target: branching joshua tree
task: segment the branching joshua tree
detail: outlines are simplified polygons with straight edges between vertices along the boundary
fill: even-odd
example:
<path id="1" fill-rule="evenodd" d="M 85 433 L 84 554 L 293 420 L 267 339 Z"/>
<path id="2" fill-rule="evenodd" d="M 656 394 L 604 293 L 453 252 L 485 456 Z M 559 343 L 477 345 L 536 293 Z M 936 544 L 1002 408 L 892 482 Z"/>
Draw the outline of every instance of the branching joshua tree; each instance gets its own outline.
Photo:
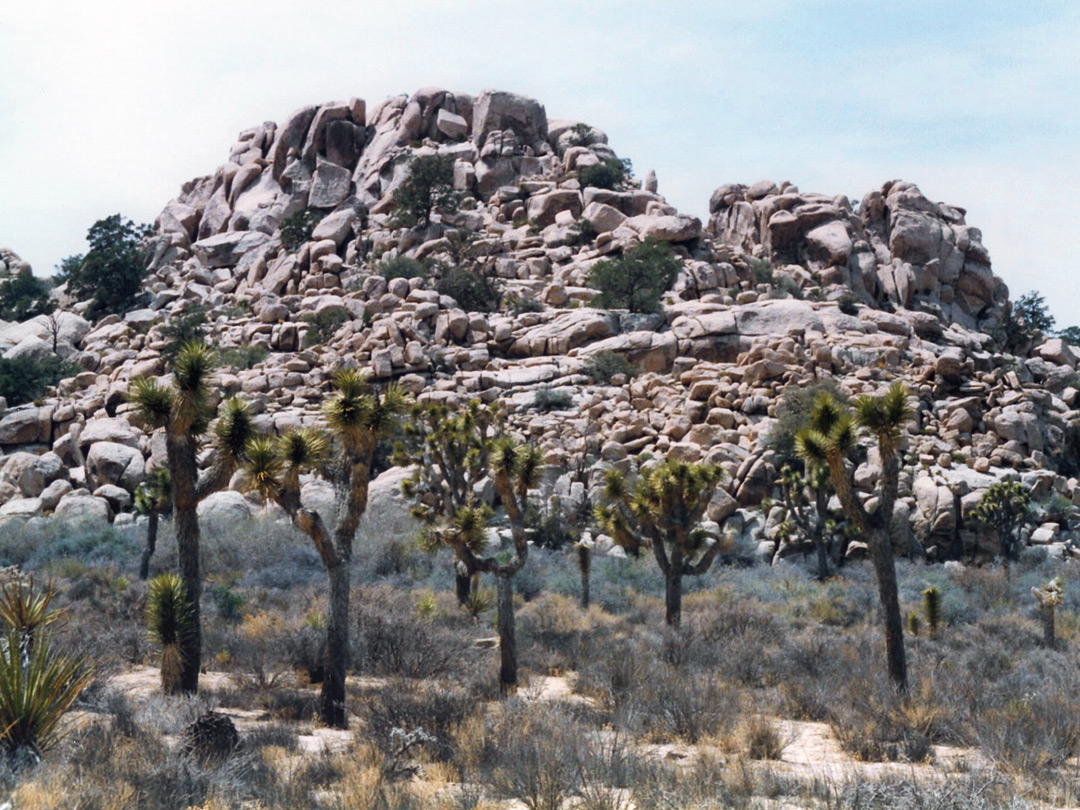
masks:
<path id="1" fill-rule="evenodd" d="M 971 513 L 974 519 L 994 529 L 998 537 L 1000 554 L 1006 567 L 1012 561 L 1018 560 L 1022 542 L 1021 533 L 1029 514 L 1030 504 L 1030 495 L 1028 490 L 1022 483 L 1013 481 L 995 483 L 986 490 Z"/>
<path id="2" fill-rule="evenodd" d="M 149 576 L 150 561 L 155 552 L 160 516 L 171 512 L 172 507 L 171 492 L 171 477 L 168 467 L 160 466 L 151 471 L 143 482 L 139 484 L 134 494 L 134 506 L 137 511 L 148 516 L 146 544 L 141 556 L 139 574 L 140 580 L 146 580 Z"/>
<path id="3" fill-rule="evenodd" d="M 381 394 L 372 390 L 361 372 L 344 368 L 333 377 L 335 392 L 324 404 L 324 415 L 331 435 L 310 427 L 275 437 L 255 437 L 247 443 L 245 471 L 247 486 L 282 507 L 294 525 L 311 539 L 327 571 L 329 587 L 327 618 L 326 666 L 321 695 L 321 719 L 330 727 L 346 729 L 345 679 L 348 660 L 350 579 L 354 537 L 367 505 L 371 466 L 379 440 L 392 435 L 407 404 L 400 387 L 389 385 Z M 314 471 L 333 484 L 335 491 L 334 513 L 325 515 L 302 504 L 300 474 Z"/>
<path id="4" fill-rule="evenodd" d="M 815 401 L 806 424 L 796 435 L 796 451 L 810 471 L 826 469 L 846 516 L 866 538 L 882 604 L 889 677 L 899 690 L 907 691 L 906 661 L 893 550 L 892 518 L 899 487 L 900 458 L 899 451 L 905 425 L 911 417 L 907 388 L 898 381 L 881 397 L 861 396 L 854 403 L 854 412 L 828 393 L 821 393 Z M 848 459 L 857 447 L 859 428 L 877 441 L 883 471 L 877 487 L 877 508 L 870 512 L 856 494 L 854 484 L 854 466 Z"/>
<path id="5" fill-rule="evenodd" d="M 635 555 L 643 548 L 651 547 L 665 580 L 666 623 L 677 628 L 681 623 L 682 581 L 684 576 L 698 576 L 707 573 L 723 544 L 720 538 L 707 532 L 701 524 L 709 503 L 722 477 L 722 470 L 716 466 L 669 459 L 641 472 L 635 486 L 631 487 L 621 473 L 611 468 L 606 474 L 604 501 L 596 510 L 596 517 L 602 528 L 622 547 Z"/>
<path id="6" fill-rule="evenodd" d="M 444 545 L 453 546 L 442 539 L 463 509 L 477 507 L 478 493 L 490 471 L 490 454 L 501 427 L 502 414 L 498 408 L 472 401 L 465 408 L 453 411 L 442 403 L 418 403 L 411 408 L 409 421 L 404 425 L 404 439 L 395 445 L 393 461 L 397 466 L 415 466 L 414 475 L 402 485 L 405 496 L 417 500 L 412 515 L 429 526 L 426 541 L 428 550 L 435 550 Z M 472 558 L 455 555 L 455 589 L 459 605 L 465 606 L 474 588 L 478 570 L 472 567 Z"/>
<path id="7" fill-rule="evenodd" d="M 790 466 L 784 466 L 779 481 L 782 493 L 781 507 L 784 511 L 784 522 L 780 527 L 786 535 L 796 534 L 811 542 L 816 552 L 818 580 L 823 582 L 830 577 L 829 541 L 834 529 L 828 510 L 830 494 L 828 483 L 828 470 L 824 468 L 815 468 L 807 476 Z"/>
<path id="8" fill-rule="evenodd" d="M 252 431 L 251 419 L 246 404 L 238 398 L 229 398 L 218 410 L 213 406 L 212 388 L 216 358 L 212 349 L 201 340 L 185 344 L 176 357 L 172 384 L 163 384 L 157 378 L 143 377 L 132 380 L 127 396 L 150 429 L 164 429 L 168 464 L 172 482 L 172 498 L 180 573 L 191 608 L 194 631 L 184 638 L 180 651 L 182 663 L 180 690 L 186 693 L 197 693 L 201 658 L 201 626 L 199 605 L 202 589 L 200 566 L 200 532 L 197 514 L 198 503 L 214 492 L 224 489 L 239 466 Z M 211 466 L 200 475 L 197 456 L 208 431 L 214 452 Z"/>

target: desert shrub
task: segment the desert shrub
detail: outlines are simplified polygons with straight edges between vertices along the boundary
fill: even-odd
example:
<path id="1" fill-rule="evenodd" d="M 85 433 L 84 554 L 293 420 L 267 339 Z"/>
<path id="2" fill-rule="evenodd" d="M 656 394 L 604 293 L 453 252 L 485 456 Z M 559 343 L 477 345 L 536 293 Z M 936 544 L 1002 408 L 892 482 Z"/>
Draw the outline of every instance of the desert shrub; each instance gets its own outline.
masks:
<path id="1" fill-rule="evenodd" d="M 573 407 L 573 398 L 569 391 L 553 389 L 547 386 L 541 386 L 535 393 L 531 408 L 542 413 L 547 413 L 553 410 L 565 410 Z"/>
<path id="2" fill-rule="evenodd" d="M 938 810 L 1029 810 L 1035 806 L 1025 798 L 1018 796 L 1013 782 L 993 774 L 977 773 L 938 781 L 914 777 L 901 779 L 853 779 L 838 787 L 828 806 L 837 810 L 924 810 L 929 807 Z"/>
<path id="3" fill-rule="evenodd" d="M 311 241 L 313 230 L 320 220 L 319 213 L 309 209 L 302 209 L 295 212 L 283 220 L 280 227 L 280 236 L 282 247 L 288 252 L 292 253 L 299 249 L 305 243 Z"/>
<path id="4" fill-rule="evenodd" d="M 629 159 L 623 159 L 609 158 L 598 163 L 578 170 L 578 179 L 582 188 L 592 187 L 618 191 L 626 188 L 633 176 L 632 164 Z"/>
<path id="5" fill-rule="evenodd" d="M 1019 352 L 1036 341 L 1044 333 L 1051 334 L 1055 325 L 1055 318 L 1050 313 L 1043 295 L 1035 290 L 1021 296 L 1010 304 L 1006 319 L 1004 323 L 1001 336 L 1007 349 Z"/>
<path id="6" fill-rule="evenodd" d="M 980 705 L 975 705 L 972 720 L 976 742 L 990 758 L 1020 773 L 1032 774 L 1063 765 L 1080 751 L 1080 711 L 1070 690 L 1056 678 L 1049 683 L 1039 681 L 1032 692 L 1022 677 L 1014 676 Z"/>
<path id="7" fill-rule="evenodd" d="M 305 336 L 304 343 L 307 348 L 323 344 L 332 337 L 344 323 L 348 320 L 348 316 L 342 310 L 330 309 L 317 313 L 308 315 L 303 318 L 308 324 L 308 329 Z"/>
<path id="8" fill-rule="evenodd" d="M 855 297 L 852 293 L 846 292 L 838 297 L 836 302 L 839 309 L 842 313 L 852 316 L 857 316 L 859 311 Z"/>
<path id="9" fill-rule="evenodd" d="M 441 295 L 446 295 L 454 299 L 462 309 L 468 312 L 493 312 L 499 308 L 501 295 L 493 281 L 480 273 L 458 267 L 443 268 L 436 286 L 437 292 Z"/>
<path id="10" fill-rule="evenodd" d="M 353 666 L 363 674 L 421 679 L 461 672 L 468 665 L 467 654 L 468 639 L 457 636 L 448 628 L 427 623 L 417 616 L 407 594 L 394 592 L 384 587 L 363 589 L 357 601 L 359 607 L 356 612 L 357 632 L 353 658 Z"/>
<path id="11" fill-rule="evenodd" d="M 601 309 L 625 308 L 631 312 L 648 313 L 659 311 L 662 294 L 670 289 L 681 268 L 681 262 L 666 244 L 653 241 L 647 241 L 627 251 L 622 258 L 615 260 L 603 260 L 592 266 L 588 278 L 588 286 L 601 291 L 593 303 Z"/>
<path id="12" fill-rule="evenodd" d="M 203 306 L 195 306 L 185 310 L 180 316 L 174 318 L 160 328 L 160 336 L 168 342 L 161 350 L 161 355 L 171 367 L 183 345 L 204 337 L 204 328 L 207 323 L 207 309 Z"/>
<path id="13" fill-rule="evenodd" d="M 790 738 L 786 736 L 778 723 L 773 719 L 759 714 L 755 714 L 748 717 L 744 723 L 743 734 L 744 745 L 747 756 L 752 759 L 763 760 L 780 760 L 785 749 L 790 742 Z"/>
<path id="14" fill-rule="evenodd" d="M 615 375 L 624 375 L 628 381 L 638 373 L 637 369 L 623 353 L 607 350 L 595 353 L 591 356 L 584 369 L 584 373 L 596 384 L 609 385 Z"/>
<path id="15" fill-rule="evenodd" d="M 410 159 L 408 176 L 394 193 L 394 200 L 398 207 L 398 216 L 402 223 L 408 226 L 427 226 L 434 211 L 453 213 L 457 209 L 461 195 L 454 190 L 454 158 L 449 155 L 425 155 Z"/>
<path id="16" fill-rule="evenodd" d="M 657 663 L 650 666 L 644 680 L 638 684 L 633 700 L 636 714 L 641 718 L 643 730 L 651 739 L 663 741 L 677 739 L 693 744 L 725 731 L 733 726 L 738 713 L 738 702 L 731 688 L 720 683 L 714 674 L 707 670 L 691 669 L 679 669 Z"/>
<path id="17" fill-rule="evenodd" d="M 377 269 L 380 275 L 389 280 L 400 278 L 408 279 L 419 278 L 427 278 L 429 274 L 428 268 L 420 262 L 412 258 L 404 256 L 399 256 L 379 264 Z"/>
<path id="18" fill-rule="evenodd" d="M 765 438 L 765 446 L 775 454 L 775 466 L 780 470 L 786 465 L 801 471 L 804 466 L 795 449 L 795 436 L 807 423 L 815 401 L 821 394 L 826 394 L 845 404 L 847 399 L 833 380 L 826 380 L 808 385 L 790 385 L 785 388 L 776 406 L 775 419 Z"/>
<path id="19" fill-rule="evenodd" d="M 752 277 L 755 284 L 775 284 L 776 280 L 775 269 L 769 260 L 751 259 L 751 267 Z"/>
<path id="20" fill-rule="evenodd" d="M 452 757 L 454 732 L 477 708 L 477 701 L 467 690 L 456 684 L 446 683 L 421 683 L 412 680 L 394 679 L 378 690 L 366 693 L 362 699 L 360 713 L 375 745 L 386 753 L 392 753 L 391 733 L 395 728 L 410 732 L 419 728 L 436 740 L 427 750 L 429 754 L 441 760 L 448 760 Z"/>
<path id="21" fill-rule="evenodd" d="M 591 220 L 585 219 L 579 219 L 572 224 L 569 228 L 566 243 L 571 246 L 590 246 L 599 235 Z"/>
<path id="22" fill-rule="evenodd" d="M 243 370 L 250 369 L 267 358 L 269 350 L 266 346 L 259 344 L 250 344 L 244 346 L 224 347 L 219 350 L 219 355 L 223 366 L 228 366 Z"/>
<path id="23" fill-rule="evenodd" d="M 519 315 L 527 313 L 534 313 L 544 311 L 545 307 L 543 302 L 539 298 L 519 296 L 511 296 L 505 301 L 514 315 Z"/>
<path id="24" fill-rule="evenodd" d="M 64 379 L 78 373 L 81 369 L 73 364 L 55 355 L 39 359 L 29 356 L 10 358 L 0 358 L 0 395 L 6 398 L 9 406 L 16 406 L 39 399 L 52 387 Z"/>

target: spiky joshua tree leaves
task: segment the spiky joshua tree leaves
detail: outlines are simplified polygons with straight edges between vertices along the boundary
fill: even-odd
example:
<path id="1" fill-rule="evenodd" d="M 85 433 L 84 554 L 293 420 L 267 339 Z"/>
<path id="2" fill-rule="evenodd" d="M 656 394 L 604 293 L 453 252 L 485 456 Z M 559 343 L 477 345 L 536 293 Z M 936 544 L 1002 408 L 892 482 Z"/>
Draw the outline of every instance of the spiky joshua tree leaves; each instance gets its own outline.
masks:
<path id="1" fill-rule="evenodd" d="M 1013 481 L 995 483 L 987 489 L 972 512 L 972 518 L 992 528 L 998 536 L 1000 554 L 1006 566 L 1019 558 L 1019 553 L 1022 540 L 1021 533 L 1029 513 L 1031 498 L 1028 490 L 1022 483 Z"/>
<path id="2" fill-rule="evenodd" d="M 148 578 L 151 559 L 155 551 L 160 518 L 162 514 L 171 513 L 171 475 L 167 467 L 162 466 L 151 471 L 146 478 L 136 489 L 134 495 L 134 505 L 137 512 L 148 516 L 146 544 L 140 559 L 139 579 L 144 580 Z"/>
<path id="3" fill-rule="evenodd" d="M 672 459 L 642 470 L 635 486 L 631 486 L 618 470 L 609 470 L 606 475 L 603 503 L 596 509 L 596 517 L 602 528 L 621 546 L 636 555 L 643 548 L 651 548 L 665 579 L 666 623 L 677 628 L 681 623 L 682 580 L 684 576 L 698 576 L 707 572 L 723 546 L 722 539 L 706 531 L 701 524 L 709 503 L 722 477 L 722 470 L 715 465 L 695 464 Z"/>
<path id="4" fill-rule="evenodd" d="M 351 565 L 355 534 L 367 506 L 370 471 L 378 441 L 394 434 L 407 403 L 403 391 L 393 384 L 380 393 L 372 390 L 359 370 L 342 369 L 333 376 L 334 394 L 326 401 L 323 411 L 328 431 L 308 428 L 290 432 L 276 438 L 258 437 L 247 442 L 245 474 L 248 487 L 284 508 L 294 525 L 311 539 L 327 571 L 329 586 L 327 618 L 326 670 L 321 695 L 321 718 L 329 727 L 346 728 L 345 683 L 349 644 L 348 627 Z M 325 515 L 302 504 L 300 474 L 315 472 L 334 484 L 335 494 L 333 513 Z"/>
<path id="5" fill-rule="evenodd" d="M 192 612 L 195 631 L 185 638 L 181 647 L 182 671 L 180 689 L 188 694 L 197 692 L 201 658 L 201 628 L 199 604 L 202 588 L 200 569 L 200 533 L 197 514 L 198 503 L 214 492 L 224 489 L 242 461 L 247 442 L 252 435 L 252 423 L 246 404 L 238 398 L 230 398 L 218 409 L 214 404 L 213 389 L 216 354 L 205 342 L 198 340 L 184 345 L 177 354 L 171 384 L 164 384 L 156 378 L 141 377 L 132 381 L 126 394 L 149 429 L 162 429 L 165 435 L 180 572 Z M 197 456 L 208 433 L 213 450 L 213 460 L 209 468 L 200 475 Z"/>
<path id="6" fill-rule="evenodd" d="M 396 463 L 417 465 L 415 473 L 405 485 L 405 494 L 419 501 L 414 513 L 429 524 L 427 540 L 432 547 L 446 546 L 454 551 L 460 577 L 489 572 L 496 580 L 500 658 L 500 688 L 505 695 L 518 684 L 515 622 L 513 600 L 513 580 L 528 558 L 528 535 L 525 516 L 529 490 L 535 487 L 542 461 L 539 449 L 501 434 L 501 412 L 495 407 L 474 402 L 452 415 L 444 406 L 429 404 L 415 408 L 406 430 L 407 439 L 396 448 Z M 488 530 L 494 513 L 487 504 L 479 503 L 476 494 L 479 483 L 490 479 L 509 523 L 513 547 L 510 552 L 486 553 Z M 470 591 L 466 585 L 464 596 L 467 603 Z M 463 592 L 459 582 L 459 600 Z"/>
<path id="7" fill-rule="evenodd" d="M 488 475 L 491 450 L 501 429 L 502 413 L 498 408 L 473 401 L 463 408 L 452 410 L 443 403 L 417 403 L 410 410 L 409 418 L 404 427 L 404 438 L 395 445 L 393 461 L 397 466 L 414 466 L 414 474 L 402 485 L 405 496 L 416 500 L 412 515 L 429 526 L 426 538 L 428 551 L 455 544 L 443 540 L 445 533 L 452 530 L 466 531 L 481 548 L 485 537 L 475 529 L 490 517 L 477 502 L 477 492 Z M 474 588 L 479 571 L 471 566 L 471 558 L 455 555 L 455 586 L 459 605 L 465 606 Z"/>
<path id="8" fill-rule="evenodd" d="M 147 629 L 152 640 L 161 647 L 161 658 L 160 671 L 162 691 L 167 694 L 175 694 L 180 691 L 183 666 L 183 650 L 196 627 L 190 604 L 181 577 L 175 573 L 169 572 L 158 576 L 149 583 L 146 609 Z"/>
<path id="9" fill-rule="evenodd" d="M 905 426 L 911 417 L 907 388 L 897 381 L 882 397 L 862 396 L 855 401 L 853 410 L 845 406 L 829 393 L 822 393 L 815 401 L 806 424 L 796 435 L 796 451 L 809 471 L 826 470 L 847 517 L 866 538 L 877 582 L 884 618 L 889 677 L 899 690 L 907 691 L 906 660 L 892 541 L 892 520 L 899 487 L 900 457 L 899 452 Z M 860 429 L 877 442 L 883 470 L 876 490 L 877 506 L 871 513 L 855 493 L 854 466 L 848 460 L 858 445 Z"/>

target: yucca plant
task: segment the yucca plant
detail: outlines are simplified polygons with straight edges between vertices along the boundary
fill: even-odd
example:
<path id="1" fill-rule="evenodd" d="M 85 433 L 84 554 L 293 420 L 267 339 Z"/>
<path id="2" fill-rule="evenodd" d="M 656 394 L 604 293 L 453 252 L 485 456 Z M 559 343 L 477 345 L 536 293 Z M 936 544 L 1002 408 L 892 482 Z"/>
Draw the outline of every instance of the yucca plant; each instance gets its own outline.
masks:
<path id="1" fill-rule="evenodd" d="M 226 400 L 219 410 L 213 407 L 211 394 L 217 358 L 212 348 L 200 339 L 186 344 L 178 352 L 173 368 L 173 383 L 165 386 L 155 378 L 137 377 L 129 386 L 127 395 L 137 413 L 150 429 L 162 429 L 165 435 L 168 466 L 171 476 L 171 491 L 180 573 L 191 608 L 194 632 L 182 641 L 182 664 L 181 689 L 188 693 L 197 692 L 201 658 L 201 623 L 199 606 L 202 590 L 200 567 L 200 533 L 197 510 L 200 501 L 227 486 L 232 475 L 240 467 L 248 441 L 252 436 L 251 416 L 245 403 L 236 397 Z M 214 458 L 208 470 L 200 474 L 198 456 L 204 436 L 210 432 Z"/>
<path id="2" fill-rule="evenodd" d="M 707 508 L 722 478 L 722 470 L 715 465 L 690 463 L 673 458 L 643 469 L 635 485 L 631 486 L 620 472 L 612 468 L 606 474 L 603 503 L 595 510 L 598 522 L 617 544 L 636 556 L 644 548 L 651 548 L 665 580 L 666 623 L 677 628 L 681 623 L 682 583 L 684 576 L 698 576 L 707 572 L 724 544 L 720 538 L 707 532 L 701 525 Z"/>
<path id="3" fill-rule="evenodd" d="M 899 488 L 900 446 L 905 426 L 911 416 L 907 388 L 897 381 L 882 397 L 862 396 L 857 399 L 853 410 L 825 391 L 816 398 L 805 426 L 797 432 L 795 442 L 796 452 L 810 473 L 825 469 L 847 517 L 866 539 L 875 573 L 883 614 L 889 677 L 900 691 L 907 691 L 906 658 L 903 643 L 903 621 L 900 608 L 892 542 L 893 514 Z M 850 463 L 850 457 L 858 445 L 860 429 L 877 441 L 883 471 L 877 486 L 877 508 L 871 513 L 856 494 L 854 484 L 854 465 Z"/>
<path id="4" fill-rule="evenodd" d="M 161 661 L 160 668 L 162 691 L 167 694 L 174 694 L 181 691 L 184 651 L 191 636 L 195 631 L 195 621 L 182 579 L 179 575 L 170 572 L 161 574 L 149 582 L 146 612 L 147 628 L 152 640 L 161 647 Z"/>
<path id="5" fill-rule="evenodd" d="M 327 571 L 329 585 L 327 620 L 326 671 L 321 694 L 321 717 L 328 726 L 346 729 L 345 682 L 349 642 L 349 605 L 351 565 L 355 533 L 366 509 L 371 466 L 378 442 L 394 434 L 406 405 L 405 395 L 397 385 L 388 386 L 381 394 L 372 390 L 359 370 L 342 369 L 333 376 L 334 392 L 322 408 L 330 435 L 314 428 L 292 431 L 277 438 L 255 437 L 246 441 L 244 470 L 247 487 L 281 506 L 296 527 L 311 539 Z M 300 476 L 305 473 L 318 473 L 334 484 L 337 495 L 332 514 L 325 515 L 302 504 Z"/>
<path id="6" fill-rule="evenodd" d="M 592 550 L 590 546 L 578 541 L 574 546 L 574 550 L 581 581 L 581 590 L 580 603 L 582 608 L 587 610 L 590 605 L 590 575 Z"/>
<path id="7" fill-rule="evenodd" d="M 0 591 L 0 614 L 8 628 L 0 639 L 0 746 L 10 766 L 19 767 L 39 761 L 41 754 L 55 745 L 62 736 L 59 726 L 60 718 L 72 705 L 93 677 L 92 668 L 83 660 L 56 653 L 52 647 L 51 626 L 61 618 L 63 612 L 50 607 L 56 593 L 50 586 L 38 591 L 29 579 L 17 578 L 6 583 Z"/>
<path id="8" fill-rule="evenodd" d="M 941 625 L 941 595 L 939 589 L 933 586 L 931 586 L 922 591 L 922 602 L 923 612 L 925 617 L 930 639 L 936 639 Z"/>

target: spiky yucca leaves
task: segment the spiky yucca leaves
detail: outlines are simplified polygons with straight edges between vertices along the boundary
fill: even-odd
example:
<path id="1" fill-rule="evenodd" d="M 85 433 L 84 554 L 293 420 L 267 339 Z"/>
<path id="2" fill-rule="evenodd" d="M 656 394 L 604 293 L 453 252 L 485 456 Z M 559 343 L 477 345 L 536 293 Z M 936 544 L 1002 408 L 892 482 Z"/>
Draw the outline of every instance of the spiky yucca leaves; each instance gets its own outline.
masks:
<path id="1" fill-rule="evenodd" d="M 151 557 L 155 554 L 160 515 L 172 510 L 172 483 L 171 474 L 167 466 L 159 466 L 150 471 L 144 481 L 139 484 L 134 493 L 134 506 L 137 512 L 148 516 L 147 527 L 146 544 L 141 555 L 139 574 L 141 580 L 148 579 Z"/>
<path id="2" fill-rule="evenodd" d="M 131 381 L 127 393 L 127 399 L 135 406 L 136 414 L 152 428 L 161 428 L 166 425 L 172 413 L 174 401 L 174 392 L 171 388 L 161 385 L 157 379 L 149 377 L 139 377 Z"/>
<path id="3" fill-rule="evenodd" d="M 1021 532 L 1028 517 L 1031 502 L 1029 490 L 1019 481 L 995 483 L 986 490 L 971 514 L 974 519 L 992 528 L 999 537 L 999 552 L 1006 565 L 1018 559 L 1022 539 Z"/>
<path id="4" fill-rule="evenodd" d="M 933 586 L 931 586 L 922 591 L 922 606 L 929 633 L 931 639 L 936 639 L 940 629 L 942 619 L 941 606 L 941 595 L 939 589 Z"/>
<path id="5" fill-rule="evenodd" d="M 700 525 L 710 501 L 722 478 L 722 470 L 715 465 L 687 463 L 673 458 L 641 471 L 635 486 L 630 486 L 619 472 L 610 469 L 605 476 L 604 499 L 594 514 L 602 528 L 620 545 L 635 555 L 643 548 L 651 548 L 666 581 L 666 621 L 671 627 L 681 624 L 682 578 L 688 575 L 694 576 L 706 573 L 722 546 L 722 541 L 704 530 Z"/>
<path id="6" fill-rule="evenodd" d="M 162 648 L 162 655 L 160 668 L 162 689 L 166 694 L 175 694 L 180 690 L 184 648 L 194 632 L 194 615 L 181 577 L 174 573 L 163 573 L 149 582 L 146 611 L 147 629 L 152 640 Z"/>
<path id="7" fill-rule="evenodd" d="M 805 475 L 789 465 L 783 466 L 778 482 L 782 495 L 780 506 L 783 511 L 782 534 L 786 539 L 797 539 L 810 542 L 816 551 L 818 570 L 818 580 L 825 581 L 830 575 L 829 550 L 833 524 L 830 518 L 828 509 L 829 493 L 829 473 L 826 465 L 808 465 Z"/>
<path id="8" fill-rule="evenodd" d="M 795 450 L 811 474 L 825 469 L 847 517 L 867 540 L 876 577 L 884 615 L 886 647 L 890 680 L 902 691 L 907 689 L 906 658 L 903 643 L 903 620 L 900 611 L 893 550 L 892 525 L 894 508 L 898 494 L 900 465 L 899 452 L 905 426 L 911 415 L 906 386 L 897 381 L 883 396 L 860 396 L 852 411 L 827 392 L 821 394 L 815 401 L 805 426 L 796 433 Z M 854 471 L 848 460 L 857 446 L 860 428 L 877 442 L 882 468 L 877 490 L 877 507 L 871 514 L 854 491 Z"/>
<path id="9" fill-rule="evenodd" d="M 83 660 L 58 654 L 53 650 L 50 636 L 47 632 L 40 634 L 26 650 L 25 640 L 18 630 L 10 629 L 0 641 L 0 745 L 9 764 L 17 767 L 36 763 L 42 754 L 55 746 L 63 736 L 58 723 L 93 678 L 92 668 Z"/>
<path id="10" fill-rule="evenodd" d="M 55 591 L 50 585 L 38 590 L 31 580 L 19 578 L 7 581 L 0 588 L 0 617 L 9 629 L 17 631 L 21 637 L 32 640 L 44 629 L 58 621 L 62 618 L 64 611 L 50 608 L 55 596 Z"/>

